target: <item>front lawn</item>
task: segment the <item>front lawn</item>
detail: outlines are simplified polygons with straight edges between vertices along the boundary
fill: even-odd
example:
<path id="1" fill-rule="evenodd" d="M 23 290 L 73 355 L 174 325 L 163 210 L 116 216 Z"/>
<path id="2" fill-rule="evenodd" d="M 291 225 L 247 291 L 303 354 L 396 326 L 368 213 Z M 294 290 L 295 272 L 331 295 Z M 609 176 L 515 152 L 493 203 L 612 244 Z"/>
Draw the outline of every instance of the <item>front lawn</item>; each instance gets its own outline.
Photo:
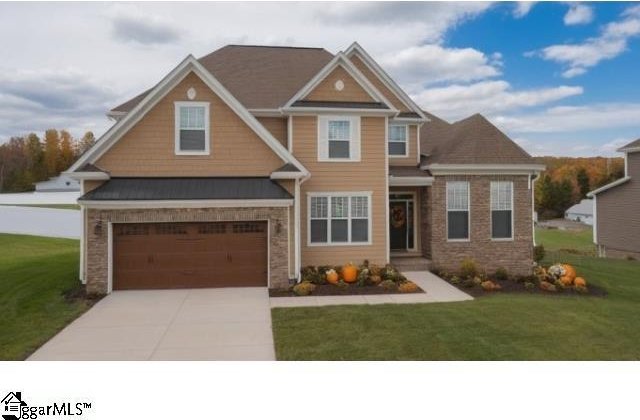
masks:
<path id="1" fill-rule="evenodd" d="M 79 290 L 78 272 L 79 244 L 77 240 L 47 238 L 21 235 L 0 234 L 0 360 L 22 360 L 74 319 L 89 308 L 89 303 L 82 299 L 65 298 L 65 294 Z"/>
<path id="2" fill-rule="evenodd" d="M 535 295 L 498 293 L 467 302 L 402 305 L 346 306 L 295 308 L 277 308 L 272 310 L 274 337 L 278 360 L 640 360 L 640 318 L 638 314 L 640 298 L 640 262 L 600 259 L 594 257 L 564 253 L 562 261 L 575 265 L 578 271 L 588 282 L 605 288 L 610 294 L 606 297 Z"/>
<path id="3" fill-rule="evenodd" d="M 569 250 L 575 253 L 581 253 L 591 255 L 595 255 L 595 246 L 593 243 L 593 236 L 592 229 L 588 228 L 579 231 L 542 228 L 538 227 L 535 232 L 537 244 L 542 244 L 547 251 L 556 251 Z"/>

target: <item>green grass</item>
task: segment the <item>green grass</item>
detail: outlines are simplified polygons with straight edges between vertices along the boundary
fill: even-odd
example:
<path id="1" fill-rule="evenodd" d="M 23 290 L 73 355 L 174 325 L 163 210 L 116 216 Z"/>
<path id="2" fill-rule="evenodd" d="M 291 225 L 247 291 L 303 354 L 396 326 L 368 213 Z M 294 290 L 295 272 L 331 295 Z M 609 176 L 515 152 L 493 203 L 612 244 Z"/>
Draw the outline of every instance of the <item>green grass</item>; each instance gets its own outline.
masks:
<path id="1" fill-rule="evenodd" d="M 32 207 L 44 208 L 63 209 L 76 210 L 80 210 L 80 206 L 77 204 L 1 204 L 4 205 L 9 206 Z"/>
<path id="2" fill-rule="evenodd" d="M 551 251 L 572 250 L 580 253 L 593 255 L 595 251 L 595 247 L 593 243 L 593 234 L 591 228 L 580 231 L 573 231 L 553 229 L 536 228 L 536 243 L 544 245 L 545 250 Z"/>
<path id="3" fill-rule="evenodd" d="M 79 245 L 78 240 L 58 239 L 19 235 L 0 234 L 0 360 L 22 360 L 82 313 L 90 306 L 83 300 L 67 301 L 63 295 L 64 292 L 79 287 L 78 272 Z"/>
<path id="4" fill-rule="evenodd" d="M 575 265 L 578 271 L 588 282 L 606 288 L 610 294 L 606 297 L 562 296 L 514 294 L 497 294 L 466 302 L 405 305 L 347 306 L 272 309 L 273 327 L 277 358 L 282 360 L 640 360 L 640 262 L 604 259 L 555 251 L 551 256 Z M 542 239 L 552 250 L 566 248 L 572 243 L 583 245 L 579 235 L 565 238 L 552 231 L 552 235 L 542 235 Z"/>

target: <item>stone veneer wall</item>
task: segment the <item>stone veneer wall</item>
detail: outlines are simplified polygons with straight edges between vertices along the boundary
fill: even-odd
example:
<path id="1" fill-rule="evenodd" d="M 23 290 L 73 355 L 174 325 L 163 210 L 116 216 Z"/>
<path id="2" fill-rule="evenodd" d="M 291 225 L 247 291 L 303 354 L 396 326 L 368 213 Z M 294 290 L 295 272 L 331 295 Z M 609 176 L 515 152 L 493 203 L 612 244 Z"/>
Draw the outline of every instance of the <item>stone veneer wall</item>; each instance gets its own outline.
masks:
<path id="1" fill-rule="evenodd" d="M 192 208 L 160 209 L 107 209 L 87 209 L 88 220 L 87 239 L 87 278 L 86 285 L 88 294 L 104 294 L 108 292 L 108 223 L 155 222 L 202 222 L 270 220 L 270 231 L 269 235 L 270 247 L 270 287 L 288 287 L 288 238 L 287 207 L 274 207 L 260 208 Z M 101 231 L 97 236 L 94 228 L 99 220 L 103 223 Z"/>
<path id="2" fill-rule="evenodd" d="M 430 213 L 431 243 L 431 257 L 434 267 L 451 271 L 457 271 L 465 258 L 472 258 L 480 268 L 490 274 L 500 267 L 507 269 L 510 274 L 521 275 L 531 274 L 533 263 L 532 192 L 529 187 L 528 175 L 511 176 L 501 175 L 472 175 L 467 176 L 436 176 L 430 191 L 430 203 L 424 204 L 432 209 Z M 448 242 L 446 228 L 446 181 L 468 181 L 470 189 L 470 242 Z M 490 195 L 490 181 L 512 181 L 514 186 L 514 240 L 491 240 Z"/>
<path id="3" fill-rule="evenodd" d="M 420 202 L 418 206 L 420 213 L 420 224 L 419 228 L 420 236 L 420 240 L 422 247 L 422 255 L 426 258 L 431 258 L 432 232 L 431 221 L 431 187 L 420 187 Z"/>

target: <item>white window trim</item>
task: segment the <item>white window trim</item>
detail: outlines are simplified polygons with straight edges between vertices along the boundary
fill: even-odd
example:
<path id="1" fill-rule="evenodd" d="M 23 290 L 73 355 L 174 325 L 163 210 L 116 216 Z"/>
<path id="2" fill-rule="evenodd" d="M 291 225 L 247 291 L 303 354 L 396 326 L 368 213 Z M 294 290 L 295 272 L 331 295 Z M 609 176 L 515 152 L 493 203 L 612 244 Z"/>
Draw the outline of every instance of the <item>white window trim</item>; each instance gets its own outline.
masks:
<path id="1" fill-rule="evenodd" d="M 368 246 L 372 245 L 372 222 L 373 218 L 372 203 L 372 191 L 356 192 L 346 192 L 307 192 L 307 246 L 312 247 L 341 246 Z M 331 207 L 331 197 L 348 197 L 349 206 L 348 211 L 348 242 L 330 242 L 331 237 L 330 233 Z M 367 197 L 368 203 L 368 242 L 351 242 L 351 197 Z M 311 242 L 311 201 L 312 197 L 327 197 L 327 221 L 327 242 L 322 243 L 316 242 Z"/>
<path id="2" fill-rule="evenodd" d="M 317 116 L 317 156 L 318 162 L 361 162 L 361 142 L 359 138 L 355 138 L 354 135 L 360 138 L 361 120 L 359 116 L 345 115 L 326 115 L 326 116 Z M 349 146 L 350 158 L 333 158 L 329 157 L 329 149 L 328 126 L 330 121 L 350 121 L 350 131 Z M 326 129 L 327 135 L 325 139 L 321 134 L 322 132 L 322 125 L 326 124 Z M 322 156 L 321 151 L 323 148 L 322 144 L 326 144 L 327 155 L 326 157 Z"/>
<path id="3" fill-rule="evenodd" d="M 471 199 L 470 195 L 471 185 L 469 181 L 447 181 L 445 185 L 445 226 L 446 232 L 447 242 L 471 242 Z M 467 185 L 467 202 L 468 224 L 468 237 L 465 239 L 450 239 L 448 235 L 449 235 L 448 226 L 448 215 L 449 211 L 448 206 L 448 184 L 452 182 L 465 182 Z"/>
<path id="4" fill-rule="evenodd" d="M 387 143 L 387 150 L 390 158 L 396 158 L 409 157 L 409 125 L 405 124 L 394 123 L 390 123 L 389 128 L 396 126 L 400 126 L 404 127 L 405 131 L 405 140 L 403 141 L 392 140 L 388 134 Z M 405 143 L 405 154 L 391 154 L 389 151 L 389 142 L 400 143 Z M 388 130 L 387 133 L 391 133 L 391 130 Z"/>
<path id="5" fill-rule="evenodd" d="M 184 101 L 176 101 L 174 104 L 174 130 L 175 128 L 174 149 L 175 155 L 186 155 L 184 156 L 192 155 L 197 156 L 210 155 L 210 145 L 211 141 L 210 130 L 210 102 Z M 205 126 L 205 151 L 184 151 L 180 150 L 180 108 L 185 106 L 201 106 L 205 108 L 205 114 L 204 118 Z"/>
<path id="6" fill-rule="evenodd" d="M 489 204 L 490 210 L 490 233 L 489 231 L 491 241 L 502 242 L 506 242 L 513 241 L 515 236 L 514 215 L 514 185 L 513 181 L 490 181 L 490 200 Z M 492 221 L 493 210 L 491 207 L 491 199 L 492 201 L 491 195 L 492 191 L 491 184 L 495 182 L 508 182 L 511 186 L 511 237 L 505 238 L 494 238 L 493 235 L 493 219 Z"/>

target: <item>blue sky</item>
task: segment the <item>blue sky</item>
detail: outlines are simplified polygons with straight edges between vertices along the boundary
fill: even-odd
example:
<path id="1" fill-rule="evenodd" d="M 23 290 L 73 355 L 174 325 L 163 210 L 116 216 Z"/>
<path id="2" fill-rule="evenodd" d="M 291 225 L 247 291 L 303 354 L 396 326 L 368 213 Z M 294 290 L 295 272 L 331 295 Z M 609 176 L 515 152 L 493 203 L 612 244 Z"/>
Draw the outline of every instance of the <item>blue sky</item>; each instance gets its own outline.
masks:
<path id="1" fill-rule="evenodd" d="M 419 3 L 238 3 L 0 3 L 0 38 L 21 40 L 4 43 L 0 51 L 0 141 L 32 131 L 41 133 L 48 127 L 66 128 L 77 136 L 90 129 L 100 136 L 112 123 L 104 115 L 107 110 L 156 83 L 190 52 L 199 57 L 228 43 L 307 46 L 320 46 L 336 53 L 358 40 L 423 108 L 452 122 L 480 111 L 533 155 L 565 155 L 574 156 L 615 155 L 615 148 L 640 136 L 640 3 L 464 2 Z"/>

